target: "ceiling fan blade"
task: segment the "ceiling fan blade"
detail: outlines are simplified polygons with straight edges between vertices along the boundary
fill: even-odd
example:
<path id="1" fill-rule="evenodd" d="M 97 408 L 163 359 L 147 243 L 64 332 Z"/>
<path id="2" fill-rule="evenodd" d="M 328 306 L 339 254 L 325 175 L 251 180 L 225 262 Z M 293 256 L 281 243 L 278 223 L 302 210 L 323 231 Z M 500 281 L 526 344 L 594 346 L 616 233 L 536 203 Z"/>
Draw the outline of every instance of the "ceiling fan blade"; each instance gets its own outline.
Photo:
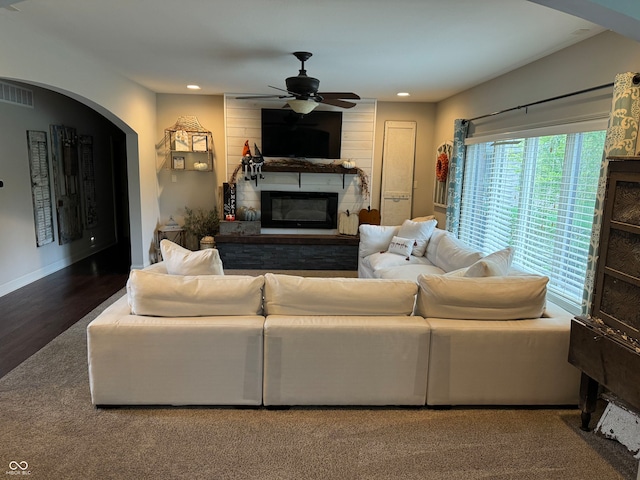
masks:
<path id="1" fill-rule="evenodd" d="M 349 102 L 338 99 L 328 99 L 324 98 L 319 102 L 321 103 L 339 107 L 344 108 L 351 108 L 357 105 L 353 102 Z"/>
<path id="2" fill-rule="evenodd" d="M 360 96 L 352 92 L 319 92 L 316 94 L 324 98 L 333 99 L 346 99 L 359 100 Z"/>
<path id="3" fill-rule="evenodd" d="M 285 92 L 286 92 L 291 95 L 294 95 L 294 93 L 289 91 L 288 90 L 277 87 L 270 85 L 268 85 L 268 87 Z"/>

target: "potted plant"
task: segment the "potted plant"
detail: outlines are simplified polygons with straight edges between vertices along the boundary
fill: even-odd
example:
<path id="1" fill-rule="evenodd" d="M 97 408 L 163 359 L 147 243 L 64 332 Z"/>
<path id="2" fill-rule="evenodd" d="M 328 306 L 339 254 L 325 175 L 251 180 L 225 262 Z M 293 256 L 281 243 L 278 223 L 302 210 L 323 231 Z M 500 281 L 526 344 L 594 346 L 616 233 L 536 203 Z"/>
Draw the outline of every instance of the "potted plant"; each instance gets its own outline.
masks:
<path id="1" fill-rule="evenodd" d="M 218 208 L 208 209 L 197 208 L 193 209 L 185 206 L 184 227 L 185 231 L 191 236 L 190 246 L 195 243 L 197 249 L 201 240 L 205 237 L 212 237 L 218 232 L 220 219 L 219 220 Z"/>

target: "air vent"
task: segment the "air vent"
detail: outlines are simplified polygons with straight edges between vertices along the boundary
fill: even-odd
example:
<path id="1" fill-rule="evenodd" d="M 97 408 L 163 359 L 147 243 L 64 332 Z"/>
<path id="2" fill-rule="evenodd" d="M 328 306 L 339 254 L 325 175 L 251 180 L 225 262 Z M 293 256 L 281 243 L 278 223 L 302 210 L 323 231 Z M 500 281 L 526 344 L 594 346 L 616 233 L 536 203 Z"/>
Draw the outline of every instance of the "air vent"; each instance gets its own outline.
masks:
<path id="1" fill-rule="evenodd" d="M 33 98 L 33 91 L 28 89 L 27 89 L 3 82 L 0 82 L 0 102 L 10 103 L 16 105 L 33 108 L 34 107 Z"/>

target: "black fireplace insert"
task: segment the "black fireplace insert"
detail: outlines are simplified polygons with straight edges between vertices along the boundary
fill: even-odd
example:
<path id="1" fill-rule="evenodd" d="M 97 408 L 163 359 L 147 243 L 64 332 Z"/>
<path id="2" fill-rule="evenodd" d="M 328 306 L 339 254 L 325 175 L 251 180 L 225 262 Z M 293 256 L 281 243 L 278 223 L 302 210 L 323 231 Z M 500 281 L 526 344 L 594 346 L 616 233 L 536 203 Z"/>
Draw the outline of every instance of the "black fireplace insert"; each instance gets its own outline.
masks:
<path id="1" fill-rule="evenodd" d="M 337 229 L 337 216 L 338 194 L 330 192 L 300 192 L 266 191 L 262 190 L 261 195 L 261 226 L 265 228 L 297 228 L 320 229 Z"/>

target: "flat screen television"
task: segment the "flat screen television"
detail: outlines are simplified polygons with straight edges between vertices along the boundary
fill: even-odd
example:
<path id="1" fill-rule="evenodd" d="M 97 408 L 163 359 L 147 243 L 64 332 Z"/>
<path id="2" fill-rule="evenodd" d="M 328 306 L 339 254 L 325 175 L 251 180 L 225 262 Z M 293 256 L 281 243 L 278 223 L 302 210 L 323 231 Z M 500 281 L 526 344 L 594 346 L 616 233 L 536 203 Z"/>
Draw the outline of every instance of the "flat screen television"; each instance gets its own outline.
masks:
<path id="1" fill-rule="evenodd" d="M 302 116 L 288 109 L 262 109 L 261 114 L 262 142 L 262 155 L 267 157 L 304 158 L 319 158 L 336 159 L 340 158 L 341 152 L 342 112 L 330 111 L 314 111 L 306 115 Z"/>

